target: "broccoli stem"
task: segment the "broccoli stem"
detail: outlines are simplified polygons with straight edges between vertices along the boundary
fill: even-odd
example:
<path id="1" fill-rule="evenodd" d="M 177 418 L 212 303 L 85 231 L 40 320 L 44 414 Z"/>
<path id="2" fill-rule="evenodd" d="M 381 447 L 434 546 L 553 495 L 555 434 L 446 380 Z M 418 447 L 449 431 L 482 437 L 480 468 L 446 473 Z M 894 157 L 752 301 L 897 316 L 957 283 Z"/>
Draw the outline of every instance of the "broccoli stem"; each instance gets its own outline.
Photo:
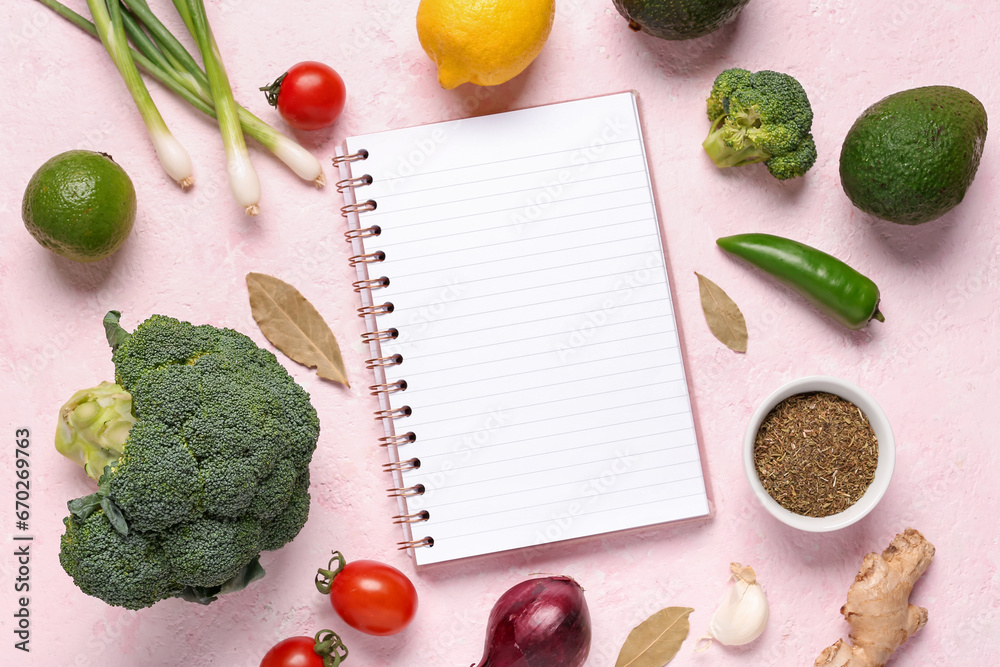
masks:
<path id="1" fill-rule="evenodd" d="M 703 143 L 703 148 L 716 165 L 721 168 L 730 167 L 737 167 L 766 161 L 772 157 L 770 153 L 759 148 L 744 140 L 744 148 L 737 149 L 725 140 L 727 135 L 731 135 L 731 131 L 724 124 L 726 116 L 722 115 L 714 120 L 708 136 Z"/>

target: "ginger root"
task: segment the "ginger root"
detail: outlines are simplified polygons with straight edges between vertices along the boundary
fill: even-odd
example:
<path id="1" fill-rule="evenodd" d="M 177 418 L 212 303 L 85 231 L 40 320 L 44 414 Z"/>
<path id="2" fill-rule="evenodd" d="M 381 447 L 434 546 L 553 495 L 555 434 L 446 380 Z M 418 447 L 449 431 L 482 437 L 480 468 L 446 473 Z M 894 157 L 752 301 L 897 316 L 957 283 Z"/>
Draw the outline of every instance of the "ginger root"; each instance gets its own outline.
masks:
<path id="1" fill-rule="evenodd" d="M 883 667 L 892 654 L 905 640 L 923 627 L 927 620 L 927 610 L 909 603 L 909 597 L 915 583 L 932 561 L 936 549 L 917 531 L 908 527 L 902 534 L 898 534 L 882 554 L 870 553 L 865 556 L 862 566 L 848 592 L 846 604 L 840 610 L 851 627 L 850 638 L 852 646 L 841 640 L 824 650 L 815 662 L 815 667 Z"/>

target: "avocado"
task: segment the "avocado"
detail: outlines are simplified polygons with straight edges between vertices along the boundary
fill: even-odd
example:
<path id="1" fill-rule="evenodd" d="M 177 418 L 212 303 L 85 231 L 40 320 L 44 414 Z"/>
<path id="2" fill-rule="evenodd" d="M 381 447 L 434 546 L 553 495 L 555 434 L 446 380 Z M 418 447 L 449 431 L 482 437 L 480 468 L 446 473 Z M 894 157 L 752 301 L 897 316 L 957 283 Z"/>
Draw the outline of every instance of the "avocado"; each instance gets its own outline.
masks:
<path id="1" fill-rule="evenodd" d="M 929 86 L 902 91 L 891 95 L 872 105 L 856 121 L 847 133 L 840 156 L 840 172 L 843 189 L 856 207 L 880 218 L 901 224 L 916 225 L 936 219 L 959 204 L 974 179 L 980 160 L 987 133 L 987 114 L 981 102 L 965 90 L 948 86 Z"/>
<path id="2" fill-rule="evenodd" d="M 629 27 L 635 31 L 641 30 L 656 37 L 669 40 L 684 40 L 704 36 L 720 28 L 737 16 L 749 0 L 614 0 L 614 5 L 621 15 L 629 20 Z"/>

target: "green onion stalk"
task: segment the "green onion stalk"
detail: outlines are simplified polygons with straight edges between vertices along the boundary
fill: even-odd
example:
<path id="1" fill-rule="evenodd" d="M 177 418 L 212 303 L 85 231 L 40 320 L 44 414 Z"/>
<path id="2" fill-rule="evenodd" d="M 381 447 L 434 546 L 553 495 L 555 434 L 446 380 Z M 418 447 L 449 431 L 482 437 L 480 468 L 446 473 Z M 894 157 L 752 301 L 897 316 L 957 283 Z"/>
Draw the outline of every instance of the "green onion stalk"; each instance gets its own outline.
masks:
<path id="1" fill-rule="evenodd" d="M 129 10 L 122 13 L 125 29 L 135 48 L 130 50 L 134 63 L 195 108 L 213 118 L 217 117 L 208 77 L 186 49 L 153 14 L 144 0 L 125 0 Z M 320 163 L 317 158 L 294 140 L 275 129 L 243 107 L 237 105 L 237 113 L 244 133 L 269 150 L 302 179 L 313 182 L 317 188 L 324 187 L 326 180 Z M 75 26 L 96 37 L 98 32 L 94 24 L 56 0 L 37 0 L 42 4 L 51 9 Z"/>
<path id="2" fill-rule="evenodd" d="M 167 127 L 138 71 L 126 38 L 119 0 L 112 0 L 106 5 L 104 0 L 86 0 L 94 21 L 97 34 L 119 71 L 138 109 L 160 162 L 167 174 L 183 188 L 191 186 L 194 181 L 191 159 L 188 153 Z"/>
<path id="3" fill-rule="evenodd" d="M 207 18 L 203 0 L 173 0 L 174 4 L 201 52 L 213 99 L 227 159 L 227 169 L 231 191 L 238 204 L 242 206 L 247 215 L 254 216 L 259 214 L 260 184 L 247 149 L 228 77 L 218 47 Z"/>

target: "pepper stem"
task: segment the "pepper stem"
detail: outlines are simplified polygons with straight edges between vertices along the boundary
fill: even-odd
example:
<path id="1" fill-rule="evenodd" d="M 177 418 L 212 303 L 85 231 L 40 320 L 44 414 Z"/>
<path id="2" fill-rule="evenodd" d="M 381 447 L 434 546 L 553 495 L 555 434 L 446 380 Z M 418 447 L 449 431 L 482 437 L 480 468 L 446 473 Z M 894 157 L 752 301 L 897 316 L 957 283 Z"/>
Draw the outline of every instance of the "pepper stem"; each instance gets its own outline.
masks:
<path id="1" fill-rule="evenodd" d="M 877 307 L 871 318 L 880 322 L 885 322 L 885 318 L 884 315 L 883 315 Z"/>
<path id="2" fill-rule="evenodd" d="M 319 568 L 315 579 L 315 583 L 318 590 L 324 594 L 329 594 L 331 589 L 333 579 L 335 578 L 346 565 L 346 561 L 343 555 L 338 551 L 332 551 L 333 556 L 329 562 L 327 568 Z M 334 562 L 338 565 L 334 568 Z"/>

